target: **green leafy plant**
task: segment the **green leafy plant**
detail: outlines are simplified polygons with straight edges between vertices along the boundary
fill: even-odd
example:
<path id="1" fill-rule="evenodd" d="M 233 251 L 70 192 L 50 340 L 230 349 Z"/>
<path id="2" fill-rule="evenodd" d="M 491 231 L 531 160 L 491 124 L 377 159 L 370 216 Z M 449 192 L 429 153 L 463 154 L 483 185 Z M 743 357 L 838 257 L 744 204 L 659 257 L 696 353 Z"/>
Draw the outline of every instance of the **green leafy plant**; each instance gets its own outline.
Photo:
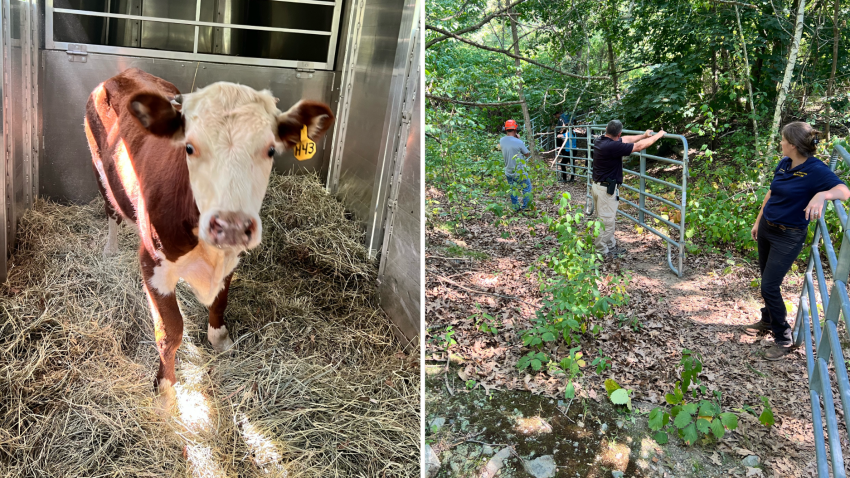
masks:
<path id="1" fill-rule="evenodd" d="M 775 424 L 774 416 L 769 401 L 768 397 L 760 396 L 764 407 L 762 412 L 758 418 L 760 423 L 765 426 L 770 427 Z"/>
<path id="2" fill-rule="evenodd" d="M 475 380 L 469 379 L 471 380 L 467 380 L 465 384 L 467 389 L 470 390 L 471 390 L 475 387 L 477 382 Z"/>
<path id="3" fill-rule="evenodd" d="M 612 360 L 608 357 L 602 355 L 602 351 L 600 348 L 599 352 L 599 356 L 594 359 L 591 364 L 592 366 L 596 367 L 596 372 L 601 375 L 606 370 L 611 369 L 612 365 Z"/>
<path id="4" fill-rule="evenodd" d="M 657 407 L 650 412 L 648 426 L 654 432 L 653 437 L 660 445 L 669 442 L 668 432 L 677 434 L 686 445 L 693 445 L 701 436 L 707 440 L 720 440 L 728 430 L 735 430 L 738 425 L 738 416 L 730 412 L 721 412 L 721 393 L 715 390 L 713 398 L 690 402 L 686 398 L 705 395 L 706 387 L 701 385 L 698 376 L 702 369 L 701 357 L 698 353 L 685 349 L 679 364 L 682 368 L 680 375 L 681 381 L 676 381 L 673 392 L 665 394 L 665 402 L 673 407 L 668 412 L 665 408 Z"/>
<path id="5" fill-rule="evenodd" d="M 476 303 L 476 307 L 479 312 L 470 316 L 467 319 L 472 319 L 479 330 L 486 333 L 497 334 L 498 332 L 499 321 L 492 316 L 482 311 L 480 305 Z"/>
<path id="6" fill-rule="evenodd" d="M 581 369 L 586 366 L 586 361 L 582 359 L 584 353 L 580 352 L 581 347 L 574 347 L 569 351 L 569 356 L 564 358 L 556 365 L 550 361 L 550 374 L 555 375 L 566 374 L 568 378 L 565 393 L 565 398 L 570 399 L 575 398 L 575 386 L 574 381 L 581 373 Z"/>
<path id="7" fill-rule="evenodd" d="M 558 200 L 558 218 L 544 217 L 543 222 L 550 232 L 554 232 L 558 244 L 552 252 L 541 257 L 537 269 L 538 279 L 544 294 L 543 308 L 539 309 L 533 319 L 531 328 L 520 333 L 525 347 L 539 348 L 546 342 L 564 340 L 568 346 L 579 342 L 581 335 L 588 333 L 597 334 L 601 332 L 601 326 L 593 323 L 593 319 L 603 317 L 612 312 L 614 307 L 625 304 L 628 299 L 625 289 L 627 278 L 612 276 L 602 278 L 596 265 L 597 256 L 592 243 L 594 235 L 598 235 L 601 225 L 597 220 L 583 224 L 583 212 L 573 212 L 569 193 L 563 193 Z M 611 292 L 603 296 L 599 287 L 604 281 Z"/>
<path id="8" fill-rule="evenodd" d="M 449 348 L 457 343 L 452 337 L 455 333 L 452 326 L 448 326 L 441 335 L 434 336 L 432 342 L 436 347 L 441 349 L 445 352 L 448 352 Z"/>
<path id="9" fill-rule="evenodd" d="M 517 367 L 520 371 L 530 367 L 533 371 L 539 371 L 542 367 L 542 366 L 550 361 L 549 357 L 544 352 L 538 352 L 532 351 L 520 358 L 517 363 Z"/>
<path id="10" fill-rule="evenodd" d="M 625 405 L 630 412 L 632 409 L 631 395 L 633 391 L 622 388 L 614 379 L 607 379 L 604 384 L 608 396 L 612 403 L 616 405 Z"/>

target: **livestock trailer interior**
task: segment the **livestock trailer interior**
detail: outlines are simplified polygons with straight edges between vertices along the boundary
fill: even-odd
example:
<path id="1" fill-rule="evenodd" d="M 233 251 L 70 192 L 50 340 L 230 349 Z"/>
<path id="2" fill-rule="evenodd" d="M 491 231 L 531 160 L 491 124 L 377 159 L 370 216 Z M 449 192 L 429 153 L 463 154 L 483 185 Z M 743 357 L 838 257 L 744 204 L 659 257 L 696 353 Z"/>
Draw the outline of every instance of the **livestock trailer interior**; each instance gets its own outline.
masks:
<path id="1" fill-rule="evenodd" d="M 38 196 L 65 203 L 87 203 L 99 195 L 82 123 L 89 93 L 102 81 L 133 66 L 169 81 L 186 93 L 220 80 L 271 90 L 283 111 L 303 98 L 329 103 L 338 117 L 332 131 L 318 143 L 314 158 L 298 162 L 290 151 L 275 157 L 275 169 L 285 174 L 317 173 L 363 227 L 366 247 L 379 259 L 378 286 L 382 306 L 398 328 L 397 335 L 408 342 L 419 335 L 421 249 L 421 58 L 420 31 L 423 18 L 421 0 L 2 0 L 2 54 L 0 60 L 2 99 L 2 197 L 0 241 L 7 254 L 0 255 L 0 274 L 5 278 L 14 248 L 17 222 Z"/>

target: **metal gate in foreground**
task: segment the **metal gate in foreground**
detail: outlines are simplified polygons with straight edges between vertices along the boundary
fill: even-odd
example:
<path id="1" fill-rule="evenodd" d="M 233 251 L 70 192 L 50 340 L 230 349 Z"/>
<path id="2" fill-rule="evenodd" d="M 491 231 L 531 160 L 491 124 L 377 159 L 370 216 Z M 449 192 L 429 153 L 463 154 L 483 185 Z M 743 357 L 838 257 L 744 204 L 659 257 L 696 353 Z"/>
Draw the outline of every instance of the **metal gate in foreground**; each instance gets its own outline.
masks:
<path id="1" fill-rule="evenodd" d="M 630 170 L 624 163 L 624 182 L 620 188 L 636 193 L 638 197 L 637 204 L 621 196 L 619 201 L 637 210 L 636 217 L 618 208 L 618 214 L 649 230 L 667 242 L 667 256 L 668 266 L 678 277 L 682 278 L 685 249 L 685 224 L 688 169 L 688 144 L 685 136 L 667 133 L 663 138 L 676 140 L 681 143 L 683 157 L 681 161 L 649 154 L 643 151 L 630 154 L 639 160 L 639 171 Z M 569 136 L 562 147 L 559 140 L 554 140 L 557 161 L 553 165 L 556 175 L 561 175 L 569 182 L 578 177 L 584 178 L 587 184 L 586 211 L 588 215 L 593 213 L 594 205 L 591 194 L 592 149 L 595 141 L 605 130 L 605 125 L 574 125 L 557 128 L 547 135 L 554 139 L 565 128 Z M 647 159 L 682 166 L 682 177 L 680 185 L 647 175 Z M 671 221 L 676 214 L 671 212 L 667 219 L 649 209 L 647 202 L 647 197 L 669 207 L 667 212 L 674 211 L 678 213 L 678 221 Z M 673 190 L 678 202 L 660 196 L 665 193 L 654 194 L 646 191 L 647 181 L 664 186 L 668 190 Z M 665 224 L 678 233 L 678 239 L 673 239 L 646 222 L 647 215 Z M 643 131 L 623 130 L 623 134 L 628 135 L 643 134 Z M 677 268 L 673 260 L 673 247 L 677 248 Z M 629 184 L 633 178 L 637 179 L 636 183 Z M 554 144 L 548 140 L 544 143 Z"/>
<path id="2" fill-rule="evenodd" d="M 838 421 L 829 374 L 830 361 L 833 365 L 846 430 L 850 431 L 850 384 L 838 332 L 839 316 L 843 316 L 846 325 L 850 331 L 850 301 L 847 290 L 847 282 L 850 271 L 850 234 L 847 214 L 841 202 L 837 200 L 832 203 L 842 226 L 842 237 L 838 257 L 835 252 L 827 225 L 822 215 L 818 220 L 816 228 L 793 332 L 795 345 L 805 344 L 807 370 L 808 374 L 818 475 L 821 478 L 829 478 L 829 464 L 835 478 L 846 478 Z M 831 155 L 830 166 L 834 171 L 840 159 L 850 167 L 850 155 L 842 146 L 835 146 Z M 820 246 L 822 241 L 833 280 L 831 294 L 824 274 Z M 815 291 L 813 272 L 817 277 L 817 283 L 820 300 L 825 317 L 819 319 L 818 300 Z M 825 439 L 823 429 L 825 417 L 827 434 Z M 826 451 L 826 441 L 829 446 L 829 460 Z M 814 343 L 811 339 L 814 331 Z"/>

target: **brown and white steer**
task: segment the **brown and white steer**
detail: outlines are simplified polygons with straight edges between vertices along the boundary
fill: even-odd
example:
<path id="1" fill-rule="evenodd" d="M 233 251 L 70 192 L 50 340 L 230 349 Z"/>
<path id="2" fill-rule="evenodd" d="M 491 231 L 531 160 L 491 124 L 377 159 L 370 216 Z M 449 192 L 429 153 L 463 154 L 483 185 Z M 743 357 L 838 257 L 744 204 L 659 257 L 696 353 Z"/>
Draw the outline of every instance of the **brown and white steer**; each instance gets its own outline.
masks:
<path id="1" fill-rule="evenodd" d="M 85 128 L 100 189 L 109 221 L 109 232 L 104 254 L 117 251 L 117 228 L 123 219 L 135 224 L 141 240 L 139 255 L 145 291 L 151 308 L 160 363 L 155 382 L 166 410 L 174 403 L 175 355 L 182 339 L 183 321 L 174 292 L 180 278 L 190 285 L 197 299 L 209 308 L 208 339 L 217 352 L 233 346 L 223 319 L 230 281 L 241 252 L 255 247 L 261 242 L 262 228 L 259 212 L 266 191 L 275 153 L 300 143 L 302 128 L 306 125 L 309 138 L 315 141 L 326 133 L 335 118 L 326 104 L 302 100 L 284 113 L 279 110 L 271 93 L 224 81 L 182 96 L 173 84 L 137 69 L 130 69 L 98 85 L 89 98 L 86 109 Z"/>

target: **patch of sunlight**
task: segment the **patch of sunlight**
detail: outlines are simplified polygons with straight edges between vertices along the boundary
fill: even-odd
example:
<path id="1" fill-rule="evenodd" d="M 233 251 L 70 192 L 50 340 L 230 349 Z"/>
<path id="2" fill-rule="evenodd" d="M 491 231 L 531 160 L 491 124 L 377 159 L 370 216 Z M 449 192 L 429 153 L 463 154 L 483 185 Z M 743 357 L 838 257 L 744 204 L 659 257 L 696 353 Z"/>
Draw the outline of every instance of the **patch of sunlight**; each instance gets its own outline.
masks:
<path id="1" fill-rule="evenodd" d="M 203 393 L 193 388 L 191 384 L 180 382 L 174 386 L 176 397 L 179 419 L 188 430 L 197 433 L 210 431 L 212 428 L 212 420 L 210 416 L 210 407 Z"/>
<path id="2" fill-rule="evenodd" d="M 623 471 L 627 469 L 630 457 L 630 448 L 625 444 L 619 443 L 615 440 L 603 444 L 602 452 L 597 456 L 596 460 L 608 468 Z"/>
<path id="3" fill-rule="evenodd" d="M 210 447 L 192 444 L 186 446 L 185 451 L 187 460 L 193 477 L 198 478 L 225 478 L 227 475 L 214 458 Z"/>
<path id="4" fill-rule="evenodd" d="M 553 431 L 551 425 L 542 418 L 538 416 L 523 418 L 516 418 L 514 429 L 521 434 L 526 435 L 549 433 Z"/>
<path id="5" fill-rule="evenodd" d="M 487 287 L 495 287 L 498 283 L 498 278 L 495 276 L 488 276 L 484 275 L 479 277 L 478 277 L 473 280 L 474 283 L 480 286 Z"/>
<path id="6" fill-rule="evenodd" d="M 283 478 L 287 476 L 287 472 L 283 467 L 281 463 L 282 457 L 277 444 L 269 438 L 253 424 L 248 419 L 246 415 L 242 414 L 239 421 L 239 429 L 243 439 L 251 453 L 253 463 L 267 474 Z"/>

